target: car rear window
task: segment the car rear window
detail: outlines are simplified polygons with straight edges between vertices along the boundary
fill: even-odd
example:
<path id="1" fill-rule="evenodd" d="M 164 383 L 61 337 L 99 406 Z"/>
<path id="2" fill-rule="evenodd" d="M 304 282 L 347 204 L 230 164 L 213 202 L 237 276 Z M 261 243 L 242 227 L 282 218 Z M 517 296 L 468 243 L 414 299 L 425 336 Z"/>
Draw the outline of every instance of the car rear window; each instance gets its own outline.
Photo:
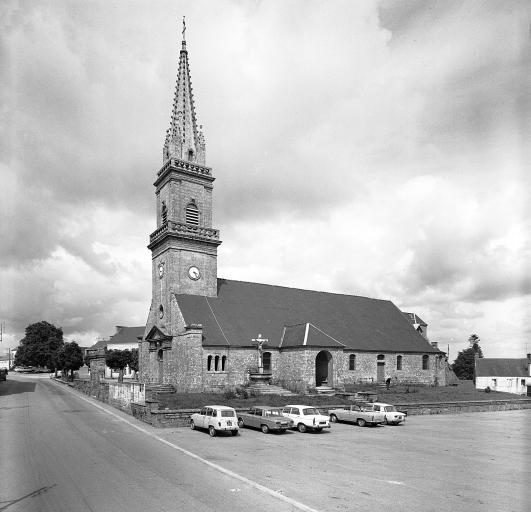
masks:
<path id="1" fill-rule="evenodd" d="M 276 410 L 274 409 L 275 410 L 270 410 L 266 411 L 266 415 L 269 416 L 283 416 L 281 410 L 277 409 Z"/>
<path id="2" fill-rule="evenodd" d="M 232 410 L 221 410 L 221 417 L 233 417 L 235 416 L 235 412 Z"/>
<path id="3" fill-rule="evenodd" d="M 306 408 L 304 409 L 303 410 L 303 415 L 319 415 L 320 413 L 318 409 L 314 408 Z"/>

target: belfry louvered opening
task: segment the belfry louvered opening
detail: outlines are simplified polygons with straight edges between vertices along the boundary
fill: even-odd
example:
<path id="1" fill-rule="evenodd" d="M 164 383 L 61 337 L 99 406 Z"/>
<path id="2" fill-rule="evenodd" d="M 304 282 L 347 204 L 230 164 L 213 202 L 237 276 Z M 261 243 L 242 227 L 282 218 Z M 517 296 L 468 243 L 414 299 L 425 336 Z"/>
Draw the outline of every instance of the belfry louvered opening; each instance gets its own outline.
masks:
<path id="1" fill-rule="evenodd" d="M 199 211 L 196 205 L 192 203 L 190 203 L 186 208 L 186 223 L 189 224 L 195 225 L 199 225 Z"/>

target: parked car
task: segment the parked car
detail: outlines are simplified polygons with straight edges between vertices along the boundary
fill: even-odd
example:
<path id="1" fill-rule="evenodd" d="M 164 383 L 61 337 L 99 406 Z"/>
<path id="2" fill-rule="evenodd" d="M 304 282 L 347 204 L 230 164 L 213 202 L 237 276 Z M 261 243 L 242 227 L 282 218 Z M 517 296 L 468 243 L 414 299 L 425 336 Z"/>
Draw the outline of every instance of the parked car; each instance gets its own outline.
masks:
<path id="1" fill-rule="evenodd" d="M 29 366 L 24 366 L 23 365 L 15 367 L 15 372 L 24 373 L 32 373 L 34 372 L 34 368 Z"/>
<path id="2" fill-rule="evenodd" d="M 330 418 L 331 422 L 346 421 L 357 423 L 361 427 L 368 425 L 372 426 L 385 423 L 384 422 L 385 415 L 372 409 L 372 404 L 351 404 L 353 405 L 348 405 L 340 409 L 333 409 L 329 411 Z"/>
<path id="3" fill-rule="evenodd" d="M 406 412 L 398 411 L 394 405 L 377 402 L 370 404 L 374 411 L 381 412 L 384 414 L 384 424 L 392 424 L 397 425 L 402 422 L 406 421 Z"/>
<path id="4" fill-rule="evenodd" d="M 200 412 L 196 413 L 191 416 L 190 427 L 193 431 L 197 428 L 203 428 L 208 429 L 210 436 L 213 437 L 220 431 L 230 431 L 233 436 L 237 436 L 239 427 L 236 412 L 233 408 L 219 405 L 210 405 L 202 408 Z"/>
<path id="5" fill-rule="evenodd" d="M 330 424 L 328 416 L 322 415 L 317 408 L 305 405 L 286 405 L 283 409 L 283 414 L 293 420 L 294 426 L 301 432 L 305 432 L 309 428 L 314 430 L 317 432 L 321 432 L 325 428 L 330 428 Z"/>
<path id="6" fill-rule="evenodd" d="M 294 424 L 293 420 L 283 415 L 282 408 L 278 408 L 265 406 L 254 406 L 246 413 L 240 413 L 238 416 L 238 423 L 240 428 L 245 427 L 243 426 L 250 427 L 260 428 L 264 434 L 271 431 L 280 432 L 285 432 L 288 428 L 292 428 Z"/>
<path id="7" fill-rule="evenodd" d="M 35 367 L 34 369 L 34 373 L 50 373 L 51 371 L 51 370 L 46 368 L 40 367 Z"/>

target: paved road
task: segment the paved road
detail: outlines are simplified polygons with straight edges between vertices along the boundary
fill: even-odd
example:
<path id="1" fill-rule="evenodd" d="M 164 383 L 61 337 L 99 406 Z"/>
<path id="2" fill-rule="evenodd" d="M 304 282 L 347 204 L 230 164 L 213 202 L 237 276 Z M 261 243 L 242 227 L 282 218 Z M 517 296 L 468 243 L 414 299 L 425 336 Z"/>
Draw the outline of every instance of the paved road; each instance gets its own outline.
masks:
<path id="1" fill-rule="evenodd" d="M 367 428 L 335 423 L 331 430 L 319 434 L 291 432 L 265 435 L 257 430 L 244 429 L 241 435 L 210 438 L 207 433 L 185 429 L 154 429 L 120 412 L 42 376 L 16 376 L 10 373 L 7 382 L 0 383 L 0 421 L 2 436 L 0 511 L 62 511 L 219 510 L 304 510 L 335 511 L 339 510 L 448 511 L 525 511 L 531 501 L 528 483 L 531 448 L 530 411 L 410 417 L 404 426 Z"/>

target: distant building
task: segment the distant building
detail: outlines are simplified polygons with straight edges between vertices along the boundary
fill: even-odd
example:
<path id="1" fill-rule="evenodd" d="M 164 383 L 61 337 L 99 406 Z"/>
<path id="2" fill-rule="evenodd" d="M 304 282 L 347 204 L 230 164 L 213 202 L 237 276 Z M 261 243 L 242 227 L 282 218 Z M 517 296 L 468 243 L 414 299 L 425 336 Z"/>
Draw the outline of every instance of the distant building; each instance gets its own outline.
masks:
<path id="1" fill-rule="evenodd" d="M 100 340 L 95 344 L 87 349 L 86 350 L 86 354 L 88 355 L 96 353 L 99 349 L 108 350 L 125 350 L 138 349 L 139 343 L 139 339 L 141 339 L 145 329 L 145 326 L 136 327 L 116 326 L 116 333 L 107 340 Z M 116 372 L 112 372 L 111 368 L 105 367 L 105 378 L 116 378 L 119 374 Z M 124 371 L 124 378 L 132 378 L 134 375 L 128 366 Z"/>
<path id="2" fill-rule="evenodd" d="M 13 358 L 8 355 L 4 355 L 6 356 L 0 356 L 0 369 L 4 368 L 9 370 L 11 365 L 13 364 Z"/>
<path id="3" fill-rule="evenodd" d="M 475 385 L 477 389 L 485 389 L 488 387 L 492 390 L 523 395 L 531 396 L 531 354 L 528 354 L 527 358 L 475 358 Z"/>

